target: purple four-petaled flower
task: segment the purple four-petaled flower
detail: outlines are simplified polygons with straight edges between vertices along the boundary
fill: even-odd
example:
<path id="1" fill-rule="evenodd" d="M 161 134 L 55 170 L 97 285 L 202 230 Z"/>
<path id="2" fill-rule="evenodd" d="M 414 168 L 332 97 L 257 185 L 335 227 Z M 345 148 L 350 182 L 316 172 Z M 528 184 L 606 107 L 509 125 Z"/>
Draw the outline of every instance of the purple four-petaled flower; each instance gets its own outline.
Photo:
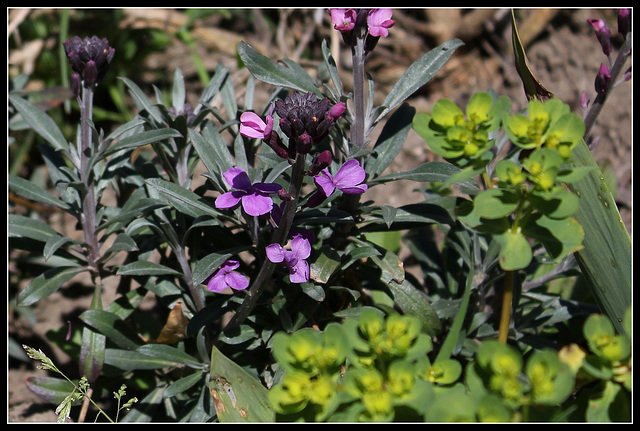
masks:
<path id="1" fill-rule="evenodd" d="M 240 266 L 239 261 L 231 260 L 227 260 L 222 264 L 220 268 L 204 281 L 209 291 L 220 292 L 224 290 L 228 287 L 237 290 L 243 290 L 247 288 L 249 284 L 248 278 L 234 271 Z"/>
<path id="2" fill-rule="evenodd" d="M 311 246 L 308 240 L 300 235 L 296 235 L 290 242 L 291 250 L 287 250 L 279 244 L 275 243 L 266 247 L 266 254 L 268 259 L 274 263 L 281 263 L 288 267 L 290 275 L 290 281 L 293 283 L 303 283 L 309 281 L 309 265 L 306 259 L 311 255 Z"/>
<path id="3" fill-rule="evenodd" d="M 323 169 L 320 175 L 315 176 L 314 180 L 319 189 L 328 197 L 334 192 L 336 188 L 347 194 L 360 194 L 365 192 L 368 187 L 366 184 L 360 184 L 364 181 L 366 174 L 364 170 L 360 165 L 358 161 L 354 159 L 350 159 L 340 167 L 335 176 L 331 175 L 327 169 Z"/>
<path id="4" fill-rule="evenodd" d="M 269 213 L 273 207 L 273 200 L 267 194 L 276 193 L 283 187 L 275 183 L 256 183 L 252 184 L 246 172 L 240 168 L 235 167 L 227 170 L 223 175 L 228 184 L 232 187 L 232 190 L 219 196 L 215 202 L 216 208 L 223 209 L 235 207 L 240 201 L 245 212 L 252 216 L 259 216 Z"/>

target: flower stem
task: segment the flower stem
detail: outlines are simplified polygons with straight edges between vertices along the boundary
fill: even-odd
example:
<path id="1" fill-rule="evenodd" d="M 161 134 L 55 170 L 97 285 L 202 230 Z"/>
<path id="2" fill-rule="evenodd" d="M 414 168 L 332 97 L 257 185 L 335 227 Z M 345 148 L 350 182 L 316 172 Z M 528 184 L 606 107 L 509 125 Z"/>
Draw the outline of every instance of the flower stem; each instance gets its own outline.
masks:
<path id="1" fill-rule="evenodd" d="M 272 237 L 271 243 L 276 243 L 284 245 L 292 224 L 297 208 L 300 194 L 304 177 L 305 158 L 306 154 L 298 154 L 296 160 L 293 165 L 289 189 L 290 200 L 286 202 L 281 220 Z M 265 287 L 265 283 L 271 276 L 276 266 L 277 265 L 265 258 L 258 273 L 249 289 L 247 291 L 247 295 L 237 311 L 225 327 L 225 329 L 231 329 L 237 326 L 247 318 L 254 308 Z"/>
<path id="2" fill-rule="evenodd" d="M 505 271 L 504 286 L 501 315 L 500 319 L 498 340 L 503 343 L 507 343 L 509 328 L 510 324 L 513 295 L 513 271 Z"/>
<path id="3" fill-rule="evenodd" d="M 616 83 L 631 52 L 632 37 L 630 33 L 626 38 L 610 71 L 612 83 Z M 594 124 L 597 117 L 602 109 L 609 94 L 616 85 L 611 85 L 607 91 L 603 94 L 598 94 L 595 99 L 593 104 L 586 116 L 584 120 L 586 129 L 584 137 L 588 137 L 591 129 Z"/>

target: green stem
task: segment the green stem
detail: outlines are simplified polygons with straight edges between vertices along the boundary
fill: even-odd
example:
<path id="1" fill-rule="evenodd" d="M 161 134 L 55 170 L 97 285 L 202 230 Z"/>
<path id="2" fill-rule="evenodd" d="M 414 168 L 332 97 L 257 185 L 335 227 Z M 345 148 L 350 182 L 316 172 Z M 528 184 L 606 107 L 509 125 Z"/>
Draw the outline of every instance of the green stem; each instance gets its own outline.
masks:
<path id="1" fill-rule="evenodd" d="M 503 343 L 507 343 L 509 329 L 511 318 L 511 313 L 513 297 L 513 271 L 505 271 L 504 288 L 502 302 L 502 307 L 499 328 L 498 340 Z"/>

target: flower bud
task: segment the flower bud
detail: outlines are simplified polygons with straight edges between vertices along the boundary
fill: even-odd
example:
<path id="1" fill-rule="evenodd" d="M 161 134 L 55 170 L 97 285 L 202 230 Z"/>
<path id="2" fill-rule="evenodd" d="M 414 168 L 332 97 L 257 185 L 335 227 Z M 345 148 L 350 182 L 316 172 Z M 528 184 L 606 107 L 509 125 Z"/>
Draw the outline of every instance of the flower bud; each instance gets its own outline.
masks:
<path id="1" fill-rule="evenodd" d="M 626 36 L 630 31 L 631 20 L 630 15 L 631 13 L 629 8 L 623 8 L 618 11 L 617 21 L 618 19 L 618 31 L 621 35 Z"/>
<path id="2" fill-rule="evenodd" d="M 296 141 L 296 150 L 298 154 L 307 154 L 311 149 L 313 143 L 310 135 L 305 131 L 300 135 Z"/>
<path id="3" fill-rule="evenodd" d="M 71 85 L 71 89 L 74 95 L 77 97 L 80 95 L 81 82 L 81 78 L 79 74 L 77 73 L 73 73 L 75 74 L 72 74 L 70 83 Z"/>
<path id="4" fill-rule="evenodd" d="M 595 80 L 595 89 L 598 94 L 604 94 L 610 89 L 612 81 L 611 75 L 608 69 L 604 63 L 601 64 L 600 68 Z"/>
<path id="5" fill-rule="evenodd" d="M 331 164 L 332 156 L 330 150 L 326 150 L 320 153 L 313 157 L 311 165 L 307 171 L 307 175 L 312 176 L 318 175 L 322 169 L 326 168 Z"/>

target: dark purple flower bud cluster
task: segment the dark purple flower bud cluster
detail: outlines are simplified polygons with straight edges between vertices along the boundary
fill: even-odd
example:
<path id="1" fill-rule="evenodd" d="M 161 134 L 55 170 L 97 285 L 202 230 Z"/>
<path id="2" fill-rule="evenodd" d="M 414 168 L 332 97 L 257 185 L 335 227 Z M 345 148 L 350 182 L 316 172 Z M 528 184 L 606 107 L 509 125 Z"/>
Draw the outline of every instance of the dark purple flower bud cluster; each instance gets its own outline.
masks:
<path id="1" fill-rule="evenodd" d="M 62 43 L 72 69 L 76 72 L 72 79 L 72 87 L 75 92 L 79 91 L 79 80 L 84 81 L 84 85 L 88 86 L 99 83 L 104 77 L 113 58 L 115 53 L 115 49 L 109 46 L 109 41 L 105 38 L 100 39 L 96 36 L 82 38 L 75 36 Z"/>
<path id="2" fill-rule="evenodd" d="M 298 154 L 306 154 L 310 152 L 313 146 L 321 143 L 337 120 L 343 113 L 346 107 L 344 103 L 340 102 L 332 107 L 328 98 L 318 99 L 314 93 L 301 94 L 293 93 L 284 100 L 280 99 L 275 102 L 275 110 L 280 118 L 279 124 L 282 131 L 289 139 L 288 157 L 292 159 Z"/>
<path id="3" fill-rule="evenodd" d="M 275 110 L 280 118 L 279 124 L 282 131 L 289 139 L 288 147 L 282 142 L 278 134 L 273 128 L 274 119 L 272 115 L 274 107 L 271 108 L 265 122 L 261 117 L 252 112 L 246 112 L 241 115 L 240 133 L 244 136 L 251 138 L 261 138 L 282 158 L 293 160 L 297 154 L 308 154 L 313 146 L 318 144 L 326 137 L 337 120 L 346 110 L 345 102 L 340 102 L 330 107 L 330 101 L 327 97 L 319 101 L 314 93 L 299 94 L 294 92 L 284 100 L 279 99 L 275 103 Z"/>

